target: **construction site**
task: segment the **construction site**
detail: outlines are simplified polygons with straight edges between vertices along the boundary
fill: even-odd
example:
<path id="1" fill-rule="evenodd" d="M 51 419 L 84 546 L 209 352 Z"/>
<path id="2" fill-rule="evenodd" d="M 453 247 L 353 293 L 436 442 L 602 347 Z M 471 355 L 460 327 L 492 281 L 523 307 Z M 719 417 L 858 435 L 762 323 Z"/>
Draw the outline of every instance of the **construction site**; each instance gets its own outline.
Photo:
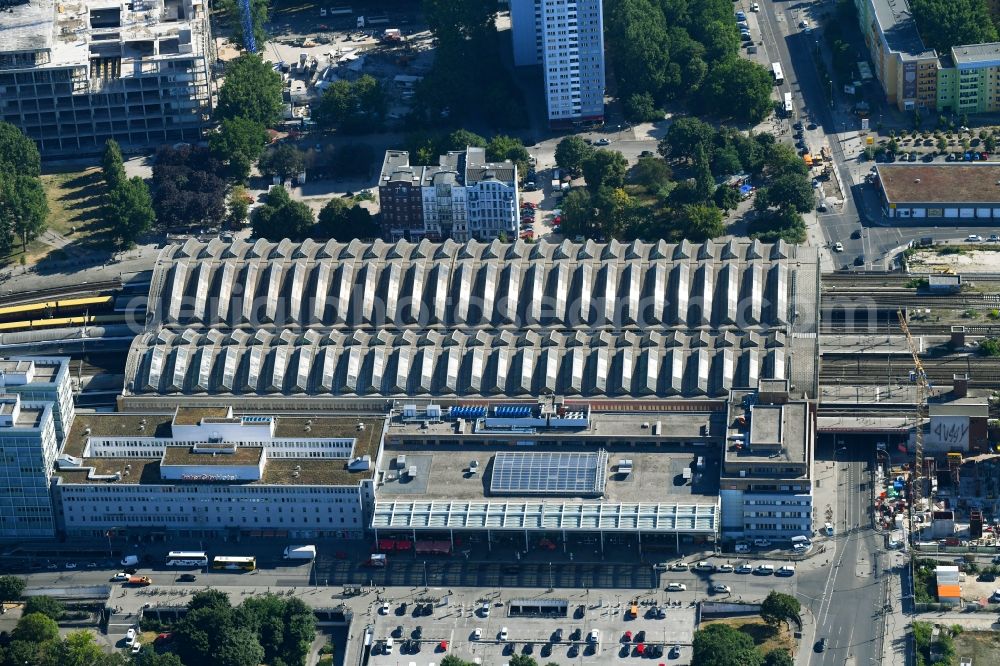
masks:
<path id="1" fill-rule="evenodd" d="M 35 0 L 17 3 L 0 13 L 0 88 L 0 119 L 21 128 L 37 145 L 44 156 L 75 155 L 99 152 L 109 138 L 118 141 L 125 152 L 180 141 L 198 141 L 212 110 L 211 63 L 214 59 L 207 9 L 201 0 L 139 0 L 126 4 L 111 2 L 75 2 L 57 3 L 53 0 Z"/>

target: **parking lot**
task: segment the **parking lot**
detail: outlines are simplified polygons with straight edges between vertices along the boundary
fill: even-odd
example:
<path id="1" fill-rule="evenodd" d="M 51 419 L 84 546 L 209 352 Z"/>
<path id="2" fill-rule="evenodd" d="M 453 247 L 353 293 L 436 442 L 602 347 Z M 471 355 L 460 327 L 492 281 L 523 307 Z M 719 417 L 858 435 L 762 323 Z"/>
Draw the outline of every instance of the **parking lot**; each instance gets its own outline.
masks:
<path id="1" fill-rule="evenodd" d="M 494 590 L 479 598 L 464 597 L 461 601 L 447 601 L 436 605 L 433 616 L 413 615 L 413 603 L 391 602 L 386 615 L 376 603 L 371 664 L 393 664 L 408 661 L 418 664 L 437 662 L 447 654 L 454 654 L 464 659 L 486 664 L 502 663 L 513 654 L 529 654 L 544 662 L 569 663 L 611 663 L 626 657 L 657 656 L 682 662 L 690 660 L 690 644 L 694 633 L 695 609 L 691 605 L 678 602 L 668 607 L 648 596 L 638 598 L 638 618 L 632 615 L 632 597 L 627 590 L 605 593 L 556 590 L 545 594 L 531 593 L 524 602 L 554 605 L 558 610 L 564 603 L 565 613 L 520 617 L 510 614 L 517 606 L 516 593 Z M 385 653 L 388 638 L 392 640 L 391 654 Z"/>

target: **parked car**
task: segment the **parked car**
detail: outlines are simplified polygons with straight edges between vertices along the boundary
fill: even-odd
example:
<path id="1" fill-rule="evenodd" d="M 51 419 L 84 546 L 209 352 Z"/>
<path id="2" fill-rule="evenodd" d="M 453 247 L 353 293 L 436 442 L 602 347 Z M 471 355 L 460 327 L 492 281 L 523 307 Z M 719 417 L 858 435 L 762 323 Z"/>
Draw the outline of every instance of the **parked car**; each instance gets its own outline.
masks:
<path id="1" fill-rule="evenodd" d="M 675 582 L 671 582 L 666 586 L 667 591 L 686 591 L 686 585 L 682 583 Z"/>
<path id="2" fill-rule="evenodd" d="M 733 573 L 734 569 L 733 565 L 727 563 L 716 566 L 716 571 L 720 573 Z"/>
<path id="3" fill-rule="evenodd" d="M 499 640 L 504 641 L 508 640 L 509 632 L 507 627 L 502 627 L 499 634 Z"/>
<path id="4" fill-rule="evenodd" d="M 597 629 L 592 629 L 588 636 L 588 641 L 595 644 L 600 642 L 600 631 Z"/>
<path id="5" fill-rule="evenodd" d="M 129 628 L 126 633 L 125 638 L 125 646 L 131 646 L 135 642 L 136 638 L 136 632 L 135 628 Z"/>
<path id="6" fill-rule="evenodd" d="M 740 574 L 748 574 L 752 572 L 753 568 L 747 563 L 739 565 L 735 568 L 735 573 Z"/>
<path id="7" fill-rule="evenodd" d="M 996 234 L 991 234 L 989 237 L 989 242 L 1000 242 L 1000 235 Z"/>
<path id="8" fill-rule="evenodd" d="M 197 575 L 190 573 L 181 574 L 178 578 L 178 582 L 195 582 L 197 579 Z"/>
<path id="9" fill-rule="evenodd" d="M 981 236 L 977 234 L 971 234 L 966 237 L 966 242 L 982 242 L 983 240 Z"/>
<path id="10" fill-rule="evenodd" d="M 715 570 L 715 566 L 707 561 L 700 561 L 694 566 L 695 570 L 699 571 L 710 572 Z"/>
<path id="11" fill-rule="evenodd" d="M 480 640 L 482 636 L 482 629 L 478 627 L 473 630 L 474 631 L 472 635 L 472 640 Z"/>
<path id="12" fill-rule="evenodd" d="M 611 144 L 610 140 L 606 138 L 601 138 L 601 139 L 596 140 L 595 145 L 600 146 L 606 146 Z"/>
<path id="13" fill-rule="evenodd" d="M 844 250 L 843 244 L 840 242 L 835 242 L 833 246 L 833 251 L 838 252 L 843 252 Z"/>
<path id="14" fill-rule="evenodd" d="M 791 565 L 782 565 L 775 573 L 775 575 L 780 576 L 789 577 L 794 575 L 795 571 L 795 567 Z"/>
<path id="15" fill-rule="evenodd" d="M 687 563 L 679 561 L 670 565 L 670 571 L 687 571 L 688 567 Z"/>
<path id="16" fill-rule="evenodd" d="M 730 586 L 723 584 L 713 584 L 710 589 L 712 593 L 719 594 L 728 594 L 732 592 Z"/>
<path id="17" fill-rule="evenodd" d="M 763 564 L 754 568 L 753 573 L 757 575 L 772 575 L 775 570 L 773 565 Z"/>
<path id="18" fill-rule="evenodd" d="M 111 582 L 123 582 L 129 580 L 129 575 L 124 572 L 120 572 L 115 574 L 110 578 Z"/>
<path id="19" fill-rule="evenodd" d="M 750 8 L 752 12 L 759 12 L 760 8 L 759 3 L 755 2 L 752 2 Z"/>

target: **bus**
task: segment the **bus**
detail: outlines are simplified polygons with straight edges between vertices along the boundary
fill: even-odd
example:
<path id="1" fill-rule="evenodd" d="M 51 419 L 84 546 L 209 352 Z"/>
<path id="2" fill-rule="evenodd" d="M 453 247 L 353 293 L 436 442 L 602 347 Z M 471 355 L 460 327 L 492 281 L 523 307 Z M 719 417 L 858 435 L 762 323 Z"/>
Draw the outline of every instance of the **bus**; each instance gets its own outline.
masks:
<path id="1" fill-rule="evenodd" d="M 772 74 L 776 84 L 778 85 L 782 84 L 784 80 L 781 66 L 779 62 L 774 62 L 771 64 Z"/>
<path id="2" fill-rule="evenodd" d="M 784 98 L 783 107 L 785 115 L 790 117 L 792 114 L 794 109 L 793 107 L 792 94 L 789 92 L 785 92 L 783 98 Z"/>
<path id="3" fill-rule="evenodd" d="M 205 552 L 181 551 L 172 551 L 167 554 L 166 563 L 167 566 L 180 567 L 199 568 L 208 566 L 208 558 Z"/>
<path id="4" fill-rule="evenodd" d="M 212 568 L 218 570 L 235 570 L 254 571 L 256 568 L 256 561 L 254 556 L 217 556 L 213 558 Z"/>

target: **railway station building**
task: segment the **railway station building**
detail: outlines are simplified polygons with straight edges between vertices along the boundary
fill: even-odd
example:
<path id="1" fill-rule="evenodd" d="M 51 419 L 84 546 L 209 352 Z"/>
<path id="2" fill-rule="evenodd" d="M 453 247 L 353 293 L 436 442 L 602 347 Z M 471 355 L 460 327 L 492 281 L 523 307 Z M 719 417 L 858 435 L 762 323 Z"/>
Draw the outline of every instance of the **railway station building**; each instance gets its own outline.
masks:
<path id="1" fill-rule="evenodd" d="M 947 163 L 943 164 L 880 164 L 875 166 L 883 213 L 886 217 L 898 219 L 926 219 L 943 223 L 963 224 L 973 220 L 984 220 L 994 222 L 1000 218 L 1000 163 Z"/>
<path id="2" fill-rule="evenodd" d="M 779 243 L 513 243 L 489 242 L 214 242 L 167 246 L 151 274 L 146 330 L 132 342 L 118 414 L 78 416 L 61 461 L 58 501 L 65 526 L 189 531 L 286 530 L 303 536 L 315 526 L 274 522 L 279 499 L 305 485 L 340 488 L 356 503 L 360 527 L 385 546 L 454 552 L 462 543 L 509 544 L 522 548 L 601 548 L 627 542 L 645 550 L 674 550 L 686 543 L 765 536 L 780 539 L 808 532 L 811 497 L 813 413 L 805 406 L 816 392 L 818 268 L 816 250 Z M 371 466 L 359 475 L 343 471 L 359 448 L 325 463 L 338 467 L 331 480 L 316 478 L 311 465 L 278 459 L 271 439 L 226 434 L 259 413 L 276 424 L 273 438 L 292 438 L 331 419 L 384 432 L 367 452 Z M 231 460 L 217 446 L 251 458 L 222 481 L 206 466 L 205 479 L 173 477 L 173 469 L 208 459 Z M 201 523 L 181 514 L 162 527 L 156 504 L 186 497 L 189 504 L 211 507 Z M 179 433 L 180 419 L 201 423 L 201 435 Z M 132 453 L 123 433 L 149 441 Z M 136 500 L 118 510 L 112 491 Z M 255 512 L 248 500 L 269 486 Z M 232 508 L 220 498 L 230 495 L 245 506 Z M 769 458 L 776 451 L 786 452 L 781 466 Z M 317 494 L 321 518 L 327 496 Z M 81 512 L 76 501 L 98 505 Z"/>
<path id="3" fill-rule="evenodd" d="M 58 532 L 70 536 L 119 536 L 145 538 L 190 537 L 236 538 L 240 536 L 316 538 L 359 538 L 365 530 L 374 496 L 373 475 L 383 435 L 384 418 L 362 417 L 234 415 L 231 409 L 178 407 L 173 413 L 80 413 L 57 460 L 52 491 Z"/>

